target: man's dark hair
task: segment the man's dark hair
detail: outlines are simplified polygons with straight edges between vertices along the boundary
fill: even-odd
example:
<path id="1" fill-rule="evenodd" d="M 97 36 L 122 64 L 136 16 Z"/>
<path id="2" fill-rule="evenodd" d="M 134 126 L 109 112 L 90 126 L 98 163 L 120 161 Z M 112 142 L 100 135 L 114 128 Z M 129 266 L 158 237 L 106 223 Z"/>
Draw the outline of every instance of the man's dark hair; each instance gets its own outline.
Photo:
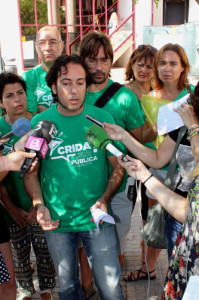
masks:
<path id="1" fill-rule="evenodd" d="M 0 75 L 0 101 L 2 101 L 3 90 L 4 90 L 5 85 L 9 84 L 13 84 L 17 83 L 21 84 L 21 85 L 25 92 L 26 92 L 26 86 L 25 82 L 22 77 L 19 76 L 13 73 L 9 72 L 2 72 Z"/>
<path id="2" fill-rule="evenodd" d="M 58 102 L 57 95 L 53 93 L 52 88 L 52 86 L 53 84 L 57 85 L 57 80 L 58 78 L 64 70 L 64 73 L 68 73 L 67 66 L 70 63 L 81 65 L 85 71 L 86 75 L 86 80 L 87 82 L 88 74 L 88 70 L 86 65 L 83 61 L 81 57 L 77 55 L 70 55 L 72 56 L 66 55 L 61 55 L 54 61 L 52 65 L 45 78 L 48 86 L 52 89 L 51 90 L 54 100 L 55 103 Z"/>
<path id="3" fill-rule="evenodd" d="M 90 32 L 83 38 L 80 44 L 79 55 L 83 58 L 84 62 L 86 58 L 95 58 L 98 54 L 100 47 L 103 46 L 105 55 L 106 57 L 111 59 L 111 64 L 113 61 L 113 49 L 110 40 L 108 36 L 101 32 Z"/>

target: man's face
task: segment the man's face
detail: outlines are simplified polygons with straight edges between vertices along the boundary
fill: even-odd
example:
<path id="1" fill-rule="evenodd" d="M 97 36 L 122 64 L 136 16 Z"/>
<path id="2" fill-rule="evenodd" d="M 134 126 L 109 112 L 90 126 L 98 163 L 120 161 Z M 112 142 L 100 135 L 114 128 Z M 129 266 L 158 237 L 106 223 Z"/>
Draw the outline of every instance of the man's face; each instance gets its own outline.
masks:
<path id="1" fill-rule="evenodd" d="M 36 45 L 35 43 L 36 50 L 41 60 L 45 62 L 52 62 L 59 56 L 60 56 L 63 50 L 64 43 L 61 40 L 59 32 L 55 29 L 51 28 L 48 29 L 39 31 L 37 36 Z"/>
<path id="2" fill-rule="evenodd" d="M 61 74 L 57 79 L 57 83 L 52 85 L 52 90 L 54 94 L 57 94 L 58 100 L 58 111 L 64 115 L 69 116 L 76 115 L 82 112 L 84 106 L 84 102 L 86 90 L 86 74 L 84 69 L 81 65 L 72 63 L 67 63 L 67 73 L 63 67 Z"/>
<path id="3" fill-rule="evenodd" d="M 105 82 L 106 80 L 108 81 L 110 69 L 111 69 L 111 60 L 110 58 L 105 56 L 104 49 L 104 48 L 102 45 L 99 49 L 98 55 L 95 57 L 87 57 L 85 61 L 88 67 L 89 72 L 91 73 L 92 79 L 92 83 L 97 84 L 101 84 Z"/>

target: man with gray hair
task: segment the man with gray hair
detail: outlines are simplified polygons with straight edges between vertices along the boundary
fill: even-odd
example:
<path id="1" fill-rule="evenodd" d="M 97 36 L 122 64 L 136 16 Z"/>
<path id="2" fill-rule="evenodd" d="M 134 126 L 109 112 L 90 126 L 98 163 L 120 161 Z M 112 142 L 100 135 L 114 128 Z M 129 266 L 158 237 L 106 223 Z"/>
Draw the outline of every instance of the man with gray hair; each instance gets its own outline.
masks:
<path id="1" fill-rule="evenodd" d="M 27 91 L 28 111 L 33 112 L 37 112 L 39 113 L 49 108 L 53 105 L 53 100 L 50 88 L 47 86 L 46 82 L 45 77 L 55 59 L 60 56 L 63 50 L 64 44 L 61 38 L 60 32 L 54 27 L 49 26 L 45 26 L 40 29 L 37 34 L 36 39 L 35 45 L 36 51 L 40 59 L 41 63 L 33 68 L 23 73 L 22 76 L 26 83 Z"/>

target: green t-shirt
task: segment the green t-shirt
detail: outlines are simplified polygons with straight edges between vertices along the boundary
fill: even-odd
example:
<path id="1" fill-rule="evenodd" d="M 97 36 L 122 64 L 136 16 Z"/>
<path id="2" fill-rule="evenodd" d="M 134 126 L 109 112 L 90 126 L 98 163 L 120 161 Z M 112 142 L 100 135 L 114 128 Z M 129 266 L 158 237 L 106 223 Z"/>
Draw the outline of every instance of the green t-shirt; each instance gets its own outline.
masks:
<path id="1" fill-rule="evenodd" d="M 103 108 L 105 110 L 109 112 L 113 117 L 117 125 L 122 126 L 125 130 L 129 131 L 136 128 L 141 126 L 144 125 L 144 121 L 142 116 L 140 110 L 137 98 L 135 94 L 132 91 L 125 87 L 121 87 L 112 97 L 106 104 Z M 87 91 L 86 93 L 85 102 L 92 105 L 95 105 L 96 101 L 113 82 L 110 78 L 107 85 L 104 89 L 97 92 L 91 92 Z"/>
<path id="2" fill-rule="evenodd" d="M 45 204 L 49 209 L 51 216 L 54 221 L 60 219 L 60 225 L 56 232 L 72 232 L 88 230 L 96 228 L 96 225 L 89 220 L 91 217 L 90 208 L 103 194 L 107 185 L 108 179 L 108 168 L 107 151 L 103 151 L 95 148 L 88 143 L 85 136 L 85 131 L 94 123 L 85 118 L 85 114 L 89 114 L 103 122 L 107 121 L 111 123 L 115 123 L 113 117 L 107 112 L 91 105 L 86 105 L 80 114 L 73 116 L 65 116 L 59 113 L 56 106 L 53 107 L 39 114 L 33 118 L 31 122 L 33 129 L 40 120 L 49 120 L 56 126 L 56 135 L 49 145 L 49 149 L 46 157 L 41 163 L 41 169 L 40 173 L 41 187 Z"/>
<path id="3" fill-rule="evenodd" d="M 125 130 L 129 131 L 145 124 L 142 116 L 140 110 L 137 98 L 135 94 L 130 90 L 125 87 L 121 87 L 112 97 L 106 104 L 102 109 L 109 112 L 113 117 L 117 125 L 122 126 Z M 86 93 L 85 102 L 92 105 L 95 105 L 96 101 L 113 82 L 110 78 L 107 85 L 104 89 L 97 92 L 91 92 L 87 91 Z M 126 174 L 123 181 L 118 190 L 118 193 L 124 191 L 126 186 L 127 174 Z"/>
<path id="4" fill-rule="evenodd" d="M 37 105 L 42 105 L 48 108 L 49 108 L 54 105 L 53 100 L 52 94 L 51 93 L 51 89 L 48 87 L 45 79 L 47 72 L 42 69 L 41 65 L 37 65 L 37 66 L 23 73 L 22 76 L 26 83 L 27 100 L 28 106 L 27 110 L 31 112 L 37 112 L 38 110 Z"/>
<path id="5" fill-rule="evenodd" d="M 32 205 L 32 203 L 31 199 L 28 196 L 25 189 L 24 185 L 23 180 L 19 179 L 19 172 L 15 171 L 14 173 L 10 171 L 6 177 L 5 178 L 3 182 L 8 192 L 11 199 L 15 204 L 17 206 L 22 208 L 28 212 Z M 4 155 L 8 154 L 10 151 L 12 147 L 20 138 L 16 136 L 12 135 L 9 139 L 4 145 L 4 152 L 3 150 Z M 10 125 L 6 122 L 4 117 L 0 117 L 0 132 L 2 132 L 2 136 L 8 133 L 12 130 Z M 11 217 L 8 212 L 4 209 L 4 214 L 6 218 L 9 223 L 15 223 L 15 222 Z"/>

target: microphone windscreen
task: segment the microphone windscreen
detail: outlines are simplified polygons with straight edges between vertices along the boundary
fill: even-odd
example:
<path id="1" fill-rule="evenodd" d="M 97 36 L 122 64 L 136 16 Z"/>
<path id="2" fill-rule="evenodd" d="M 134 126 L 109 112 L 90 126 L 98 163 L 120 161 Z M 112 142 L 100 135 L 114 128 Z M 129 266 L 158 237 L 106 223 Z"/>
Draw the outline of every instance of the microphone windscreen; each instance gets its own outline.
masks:
<path id="1" fill-rule="evenodd" d="M 106 145 L 108 144 L 112 144 L 112 142 L 107 134 L 103 128 L 97 125 L 92 125 L 92 126 L 88 128 L 85 134 L 86 138 L 90 144 L 97 148 L 102 150 L 106 150 Z"/>
<path id="2" fill-rule="evenodd" d="M 37 137 L 45 139 L 48 144 L 50 143 L 54 136 L 56 131 L 55 127 L 53 123 L 47 120 L 43 120 L 38 123 L 32 135 L 35 137 Z"/>
<path id="3" fill-rule="evenodd" d="M 12 126 L 12 131 L 15 136 L 21 137 L 27 133 L 31 128 L 31 124 L 29 120 L 25 118 L 20 118 L 14 122 Z"/>

